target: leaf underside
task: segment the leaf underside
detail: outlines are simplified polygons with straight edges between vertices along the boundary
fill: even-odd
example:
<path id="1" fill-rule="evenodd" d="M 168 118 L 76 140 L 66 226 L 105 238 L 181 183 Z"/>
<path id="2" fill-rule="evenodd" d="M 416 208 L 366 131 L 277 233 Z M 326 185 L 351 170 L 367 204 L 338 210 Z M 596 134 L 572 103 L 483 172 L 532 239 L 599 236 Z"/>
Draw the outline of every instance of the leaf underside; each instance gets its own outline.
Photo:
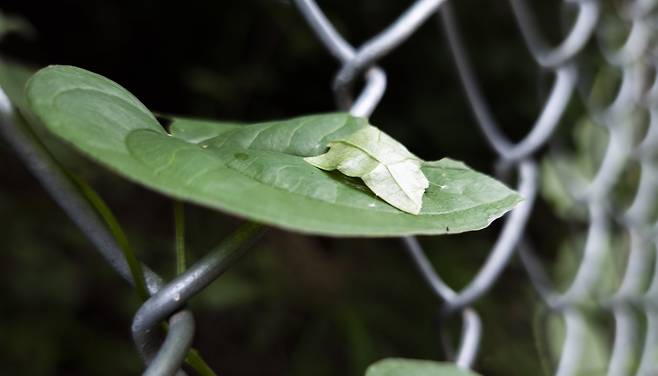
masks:
<path id="1" fill-rule="evenodd" d="M 337 236 L 388 236 L 453 233 L 481 229 L 512 208 L 521 200 L 520 196 L 496 180 L 472 170 L 462 163 L 447 159 L 421 163 L 421 170 L 429 182 L 419 216 L 403 212 L 381 200 L 360 181 L 337 172 L 321 171 L 303 160 L 325 153 L 329 144 L 368 127 L 366 120 L 341 113 L 306 116 L 287 120 L 246 125 L 175 118 L 166 132 L 148 109 L 123 87 L 101 76 L 82 69 L 68 66 L 51 66 L 41 70 L 29 80 L 26 91 L 29 109 L 51 131 L 94 159 L 118 173 L 161 193 L 289 230 Z"/>

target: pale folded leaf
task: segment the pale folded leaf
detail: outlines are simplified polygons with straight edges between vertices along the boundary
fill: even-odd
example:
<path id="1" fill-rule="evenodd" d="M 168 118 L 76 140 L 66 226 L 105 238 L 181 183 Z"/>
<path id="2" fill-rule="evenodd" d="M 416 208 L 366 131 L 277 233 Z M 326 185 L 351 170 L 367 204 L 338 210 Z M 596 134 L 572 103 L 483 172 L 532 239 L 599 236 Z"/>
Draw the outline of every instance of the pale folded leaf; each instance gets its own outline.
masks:
<path id="1" fill-rule="evenodd" d="M 348 176 L 361 178 L 368 187 L 379 197 L 393 206 L 403 211 L 417 215 L 421 212 L 423 194 L 430 184 L 421 170 L 421 165 L 423 161 L 411 153 L 400 143 L 374 126 L 367 126 L 347 136 L 327 143 L 330 149 L 327 153 L 317 156 L 304 158 L 306 162 L 324 170 L 337 170 Z"/>

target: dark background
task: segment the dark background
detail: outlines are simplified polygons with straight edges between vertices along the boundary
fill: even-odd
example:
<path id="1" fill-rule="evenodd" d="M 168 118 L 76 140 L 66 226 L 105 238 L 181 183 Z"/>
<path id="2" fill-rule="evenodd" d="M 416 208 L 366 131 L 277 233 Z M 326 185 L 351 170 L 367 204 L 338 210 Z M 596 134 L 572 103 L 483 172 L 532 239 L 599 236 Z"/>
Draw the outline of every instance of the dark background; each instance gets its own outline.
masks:
<path id="1" fill-rule="evenodd" d="M 289 1 L 56 1 L 2 1 L 0 10 L 26 18 L 38 32 L 33 40 L 10 35 L 0 45 L 1 54 L 35 65 L 72 64 L 104 75 L 126 87 L 154 111 L 226 120 L 259 121 L 336 110 L 329 85 L 339 66 L 323 47 Z M 361 375 L 369 363 L 390 356 L 444 360 L 436 325 L 438 302 L 413 268 L 397 239 L 370 240 L 311 237 L 273 229 L 243 261 L 191 302 L 197 321 L 195 345 L 220 375 Z M 0 374 L 39 375 L 107 375 L 140 373 L 141 364 L 130 338 L 130 321 L 139 304 L 136 294 L 114 274 L 16 158 L 6 143 L 0 140 L 0 234 L 5 241 L 0 254 Z M 447 45 L 434 17 L 407 41 L 380 62 L 388 77 L 388 91 L 370 120 L 426 160 L 449 156 L 492 174 L 494 155 L 478 131 L 456 77 Z M 473 62 L 500 124 L 511 138 L 519 140 L 535 120 L 552 77 L 535 65 L 526 51 L 506 2 L 459 0 L 456 9 Z M 541 361 L 536 330 L 538 302 L 517 259 L 513 261 L 492 291 L 475 305 L 483 320 L 484 336 L 476 369 L 486 375 L 540 375 Z M 104 197 L 123 224 L 141 259 L 165 276 L 174 275 L 172 201 L 114 176 L 53 141 L 55 151 L 68 167 L 89 181 Z M 421 239 L 439 272 L 454 288 L 464 286 L 476 273 L 493 244 L 501 224 L 497 222 L 488 229 L 475 233 Z M 320 5 L 348 41 L 358 45 L 388 25 L 411 3 L 407 1 L 320 1 Z M 195 260 L 236 226 L 238 219 L 190 205 L 186 206 L 190 259 Z M 541 199 L 528 229 L 549 262 L 564 230 Z M 558 40 L 563 13 L 556 2 L 539 2 L 538 21 L 553 43 Z M 456 343 L 460 322 L 454 317 L 448 326 Z"/>

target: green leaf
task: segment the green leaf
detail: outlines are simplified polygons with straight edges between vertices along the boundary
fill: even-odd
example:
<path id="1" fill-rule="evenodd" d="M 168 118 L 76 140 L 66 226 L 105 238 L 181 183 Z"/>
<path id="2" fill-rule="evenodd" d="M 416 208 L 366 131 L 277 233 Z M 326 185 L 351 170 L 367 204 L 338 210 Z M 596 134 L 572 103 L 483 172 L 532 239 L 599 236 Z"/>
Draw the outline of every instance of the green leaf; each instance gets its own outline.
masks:
<path id="1" fill-rule="evenodd" d="M 27 104 L 24 97 L 24 87 L 30 76 L 32 76 L 36 70 L 4 58 L 0 59 L 0 86 L 15 107 L 22 111 L 26 110 Z"/>
<path id="2" fill-rule="evenodd" d="M 27 84 L 27 96 L 30 108 L 51 131 L 91 157 L 128 178 L 168 195 L 290 230 L 331 235 L 384 236 L 454 233 L 484 228 L 522 200 L 518 194 L 490 177 L 473 171 L 461 163 L 447 159 L 423 163 L 421 169 L 431 184 L 425 194 L 422 211 L 417 216 L 402 212 L 376 197 L 362 182 L 339 173 L 322 171 L 305 162 L 304 158 L 325 153 L 329 143 L 368 126 L 366 120 L 341 113 L 306 116 L 288 120 L 246 125 L 181 119 L 173 120 L 167 133 L 148 109 L 125 89 L 102 76 L 74 67 L 52 66 L 39 71 Z"/>
<path id="3" fill-rule="evenodd" d="M 391 358 L 377 361 L 369 367 L 366 372 L 366 376 L 477 376 L 478 374 L 458 367 L 452 363 L 437 362 L 424 360 L 420 360 L 396 358 Z"/>
<path id="4" fill-rule="evenodd" d="M 576 196 L 577 192 L 582 192 L 587 185 L 587 179 L 583 177 L 575 167 L 576 165 L 572 158 L 561 155 L 549 155 L 542 160 L 541 169 L 540 190 L 543 196 L 553 207 L 556 213 L 563 218 L 571 220 L 575 219 L 582 220 L 586 220 L 588 216 L 587 208 L 576 200 Z"/>
<path id="5" fill-rule="evenodd" d="M 378 196 L 396 208 L 415 215 L 421 212 L 423 194 L 429 186 L 429 182 L 421 170 L 422 160 L 409 152 L 404 146 L 388 135 L 372 125 L 358 130 L 354 133 L 327 143 L 330 150 L 326 153 L 318 156 L 304 158 L 308 163 L 325 170 L 338 170 L 349 177 L 359 177 Z"/>
<path id="6" fill-rule="evenodd" d="M 581 347 L 582 351 L 579 357 L 579 362 L 573 374 L 577 376 L 602 375 L 606 373 L 611 353 L 610 349 L 610 345 L 607 339 L 608 324 L 604 322 L 598 322 L 592 318 L 585 316 L 584 326 L 580 328 L 582 341 Z M 552 313 L 547 319 L 547 331 L 549 346 L 554 358 L 558 359 L 562 354 L 566 332 L 565 324 L 559 315 Z"/>

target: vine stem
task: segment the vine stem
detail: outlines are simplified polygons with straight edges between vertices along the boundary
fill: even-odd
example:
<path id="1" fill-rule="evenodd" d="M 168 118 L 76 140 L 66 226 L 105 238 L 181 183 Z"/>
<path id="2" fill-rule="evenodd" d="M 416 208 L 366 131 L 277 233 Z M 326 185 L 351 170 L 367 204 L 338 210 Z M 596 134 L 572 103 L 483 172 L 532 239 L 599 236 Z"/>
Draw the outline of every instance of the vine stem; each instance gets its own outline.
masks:
<path id="1" fill-rule="evenodd" d="M 83 195 L 94 208 L 101 217 L 116 240 L 129 266 L 130 272 L 135 284 L 135 288 L 141 300 L 144 301 L 148 299 L 150 295 L 147 290 L 141 263 L 137 259 L 136 254 L 120 224 L 109 207 L 93 188 L 83 180 L 65 170 L 72 180 L 78 187 Z"/>
<path id="2" fill-rule="evenodd" d="M 215 248 L 194 264 L 182 274 L 178 276 L 149 298 L 135 314 L 132 327 L 133 339 L 136 345 L 142 352 L 149 367 L 146 373 L 150 374 L 151 368 L 159 369 L 160 366 L 166 363 L 172 368 L 175 363 L 169 363 L 169 358 L 162 358 L 158 350 L 157 343 L 152 342 L 154 338 L 150 335 L 153 328 L 157 327 L 160 322 L 184 307 L 187 301 L 215 280 L 228 269 L 260 238 L 264 231 L 264 226 L 251 222 L 246 222 L 224 240 Z M 168 343 L 177 341 L 175 336 L 168 335 L 162 347 L 166 348 Z M 172 350 L 170 357 L 178 356 L 180 352 Z M 176 346 L 177 350 L 181 350 L 181 346 Z"/>
<path id="3" fill-rule="evenodd" d="M 184 273 L 186 269 L 186 261 L 185 238 L 185 210 L 183 202 L 176 200 L 174 204 L 175 239 L 176 263 L 176 275 L 180 275 Z"/>

